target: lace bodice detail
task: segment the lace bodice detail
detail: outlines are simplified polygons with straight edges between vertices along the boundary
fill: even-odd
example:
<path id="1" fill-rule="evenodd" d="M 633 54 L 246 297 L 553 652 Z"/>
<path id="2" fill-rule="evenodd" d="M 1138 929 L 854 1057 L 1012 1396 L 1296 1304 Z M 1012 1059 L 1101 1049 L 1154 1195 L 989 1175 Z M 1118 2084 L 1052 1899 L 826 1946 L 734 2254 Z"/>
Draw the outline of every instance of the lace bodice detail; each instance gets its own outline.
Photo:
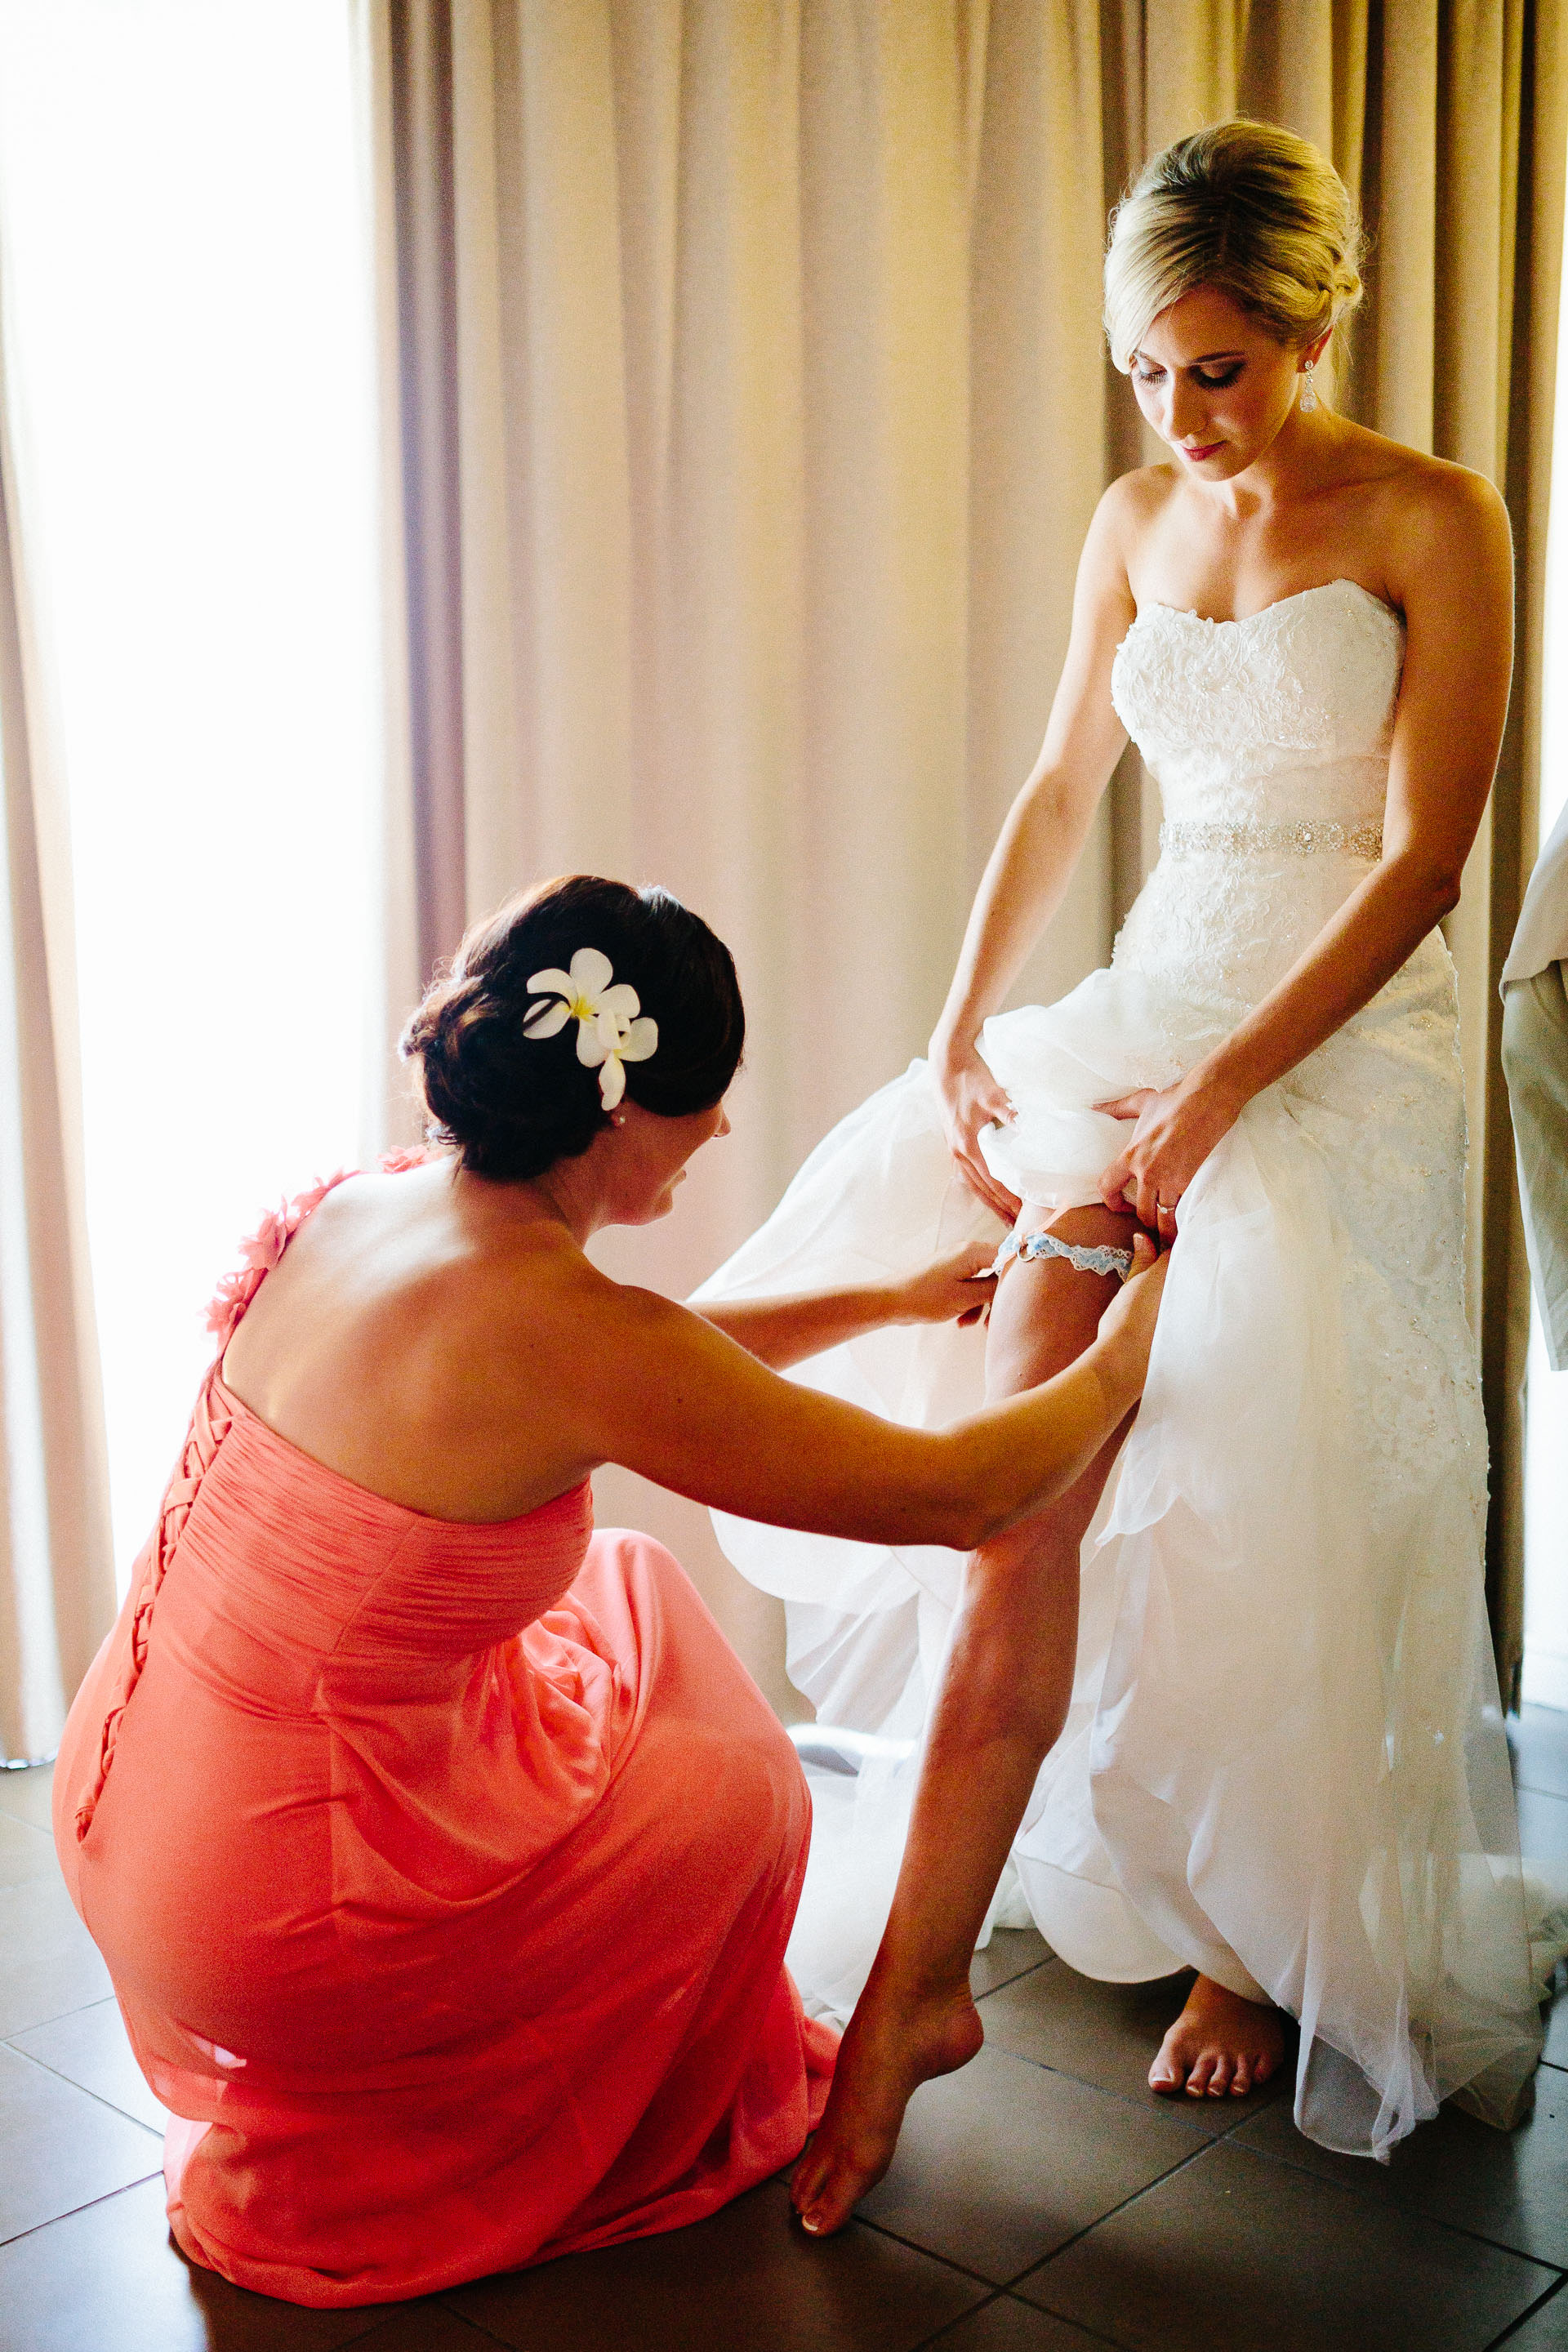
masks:
<path id="1" fill-rule="evenodd" d="M 1285 600 L 1241 621 L 1212 622 L 1158 604 L 1141 613 L 1116 656 L 1112 689 L 1116 706 L 1160 785 L 1164 809 L 1162 856 L 1117 940 L 1115 965 L 1155 978 L 1173 1030 L 1152 1047 L 1144 1082 L 1167 1084 L 1280 980 L 1367 873 L 1377 851 L 1405 635 L 1400 618 L 1361 587 L 1342 580 Z M 1395 1481 L 1447 1457 L 1463 1458 L 1477 1512 L 1484 1511 L 1484 1469 L 1455 1236 L 1463 1230 L 1464 1109 L 1452 963 L 1435 932 L 1376 997 L 1280 1082 L 1291 1117 L 1340 1160 L 1340 1208 L 1352 1239 L 1347 1272 L 1363 1327 L 1377 1342 L 1357 1353 L 1356 1413 L 1378 1436 L 1379 1475 Z M 1359 1144 L 1347 1159 L 1338 1139 L 1353 1129 Z M 1434 1315 L 1453 1341 L 1434 1339 Z"/>
<path id="2" fill-rule="evenodd" d="M 1404 646 L 1404 627 L 1396 614 L 1353 583 L 1338 581 L 1280 601 L 1244 619 L 1216 622 L 1157 604 L 1142 611 L 1118 651 L 1111 678 L 1114 705 L 1160 784 L 1167 821 L 1282 824 L 1321 819 L 1351 829 L 1381 812 Z"/>
<path id="3" fill-rule="evenodd" d="M 1358 584 L 1340 580 L 1290 597 L 1242 619 L 1215 622 L 1158 604 L 1141 612 L 1118 651 L 1112 673 L 1112 700 L 1161 789 L 1164 817 L 1161 860 L 1118 941 L 1117 960 L 1173 979 L 1230 1013 L 1264 995 L 1327 921 L 1378 854 L 1393 726 L 1405 647 L 1401 618 Z"/>

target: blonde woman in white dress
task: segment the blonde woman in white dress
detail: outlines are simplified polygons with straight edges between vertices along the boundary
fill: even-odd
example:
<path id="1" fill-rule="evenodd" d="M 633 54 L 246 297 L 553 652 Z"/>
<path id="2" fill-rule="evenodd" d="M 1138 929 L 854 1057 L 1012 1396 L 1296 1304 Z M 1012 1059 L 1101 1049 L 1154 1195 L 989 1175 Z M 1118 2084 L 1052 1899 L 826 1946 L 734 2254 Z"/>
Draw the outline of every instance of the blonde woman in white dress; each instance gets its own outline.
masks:
<path id="1" fill-rule="evenodd" d="M 833 2231 L 889 2162 L 912 2088 L 979 2049 L 968 1962 L 1010 1854 L 1032 1916 L 1058 1954 L 1087 1973 L 1124 1980 L 1198 1972 L 1150 2074 L 1155 2088 L 1212 2100 L 1261 2084 L 1282 2061 L 1281 2011 L 1300 2021 L 1296 2120 L 1327 2146 L 1380 2157 L 1453 2092 L 1500 2123 L 1518 2114 L 1539 2051 L 1504 1736 L 1484 1612 L 1485 1437 L 1462 1284 L 1464 1113 L 1453 966 L 1436 926 L 1454 905 L 1492 780 L 1510 689 L 1512 586 L 1507 514 L 1485 479 L 1366 431 L 1335 411 L 1324 383 L 1332 332 L 1359 298 L 1358 233 L 1345 188 L 1315 148 L 1275 127 L 1232 121 L 1155 157 L 1117 215 L 1106 274 L 1110 350 L 1169 457 L 1115 482 L 1098 509 L 1079 562 L 1071 638 L 1040 758 L 1012 809 L 981 887 L 931 1053 L 820 1146 L 770 1222 L 709 1286 L 712 1297 L 859 1277 L 984 1233 L 1011 1236 L 988 1334 L 889 1337 L 817 1360 L 805 1378 L 912 1420 L 1043 1380 L 1085 1344 L 1139 1225 L 1177 1236 L 1145 1401 L 1111 1484 L 1115 1441 L 1065 1499 L 971 1556 L 810 1543 L 728 1520 L 720 1530 L 744 1571 L 790 1599 L 795 1675 L 832 1721 L 919 1742 L 919 1782 L 886 1929 L 848 2030 L 824 2126 L 795 2174 L 795 2204 L 809 2230 Z M 1055 1006 L 999 1013 L 1008 985 L 1060 901 L 1129 734 L 1163 790 L 1162 857 L 1102 970 Z M 816 1916 L 852 1930 L 867 1846 L 850 1833 L 851 1884 L 817 1890 Z"/>

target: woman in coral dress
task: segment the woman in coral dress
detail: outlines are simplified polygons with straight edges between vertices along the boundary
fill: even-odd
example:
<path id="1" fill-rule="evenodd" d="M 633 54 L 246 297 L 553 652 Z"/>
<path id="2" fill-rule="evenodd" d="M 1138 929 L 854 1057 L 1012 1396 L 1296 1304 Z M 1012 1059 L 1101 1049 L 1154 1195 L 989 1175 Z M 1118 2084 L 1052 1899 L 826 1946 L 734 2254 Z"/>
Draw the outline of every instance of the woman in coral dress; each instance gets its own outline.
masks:
<path id="1" fill-rule="evenodd" d="M 592 1531 L 589 1473 L 608 1458 L 748 1516 L 879 1540 L 973 1540 L 1071 1483 L 1139 1393 L 1164 1265 L 1128 1286 L 1094 1345 L 1061 1379 L 937 1436 L 903 1431 L 779 1380 L 773 1370 L 882 1320 L 979 1313 L 974 1248 L 899 1286 L 843 1290 L 699 1315 L 602 1277 L 582 1251 L 595 1229 L 662 1215 L 691 1151 L 718 1133 L 744 1028 L 731 962 L 710 931 L 668 896 L 579 877 L 513 903 L 473 934 L 406 1034 L 443 1150 L 316 1188 L 266 1227 L 216 1306 L 217 1354 L 124 1610 L 74 1703 L 56 1774 L 56 1839 L 71 1895 L 105 1957 L 142 2071 L 174 2117 L 165 2145 L 170 2221 L 185 2253 L 240 2284 L 310 2306 L 374 2304 L 694 2221 L 788 2161 L 822 2110 L 837 2036 L 806 2020 L 783 1962 L 808 1845 L 809 1803 L 793 1748 L 671 1557 L 641 1535 Z"/>

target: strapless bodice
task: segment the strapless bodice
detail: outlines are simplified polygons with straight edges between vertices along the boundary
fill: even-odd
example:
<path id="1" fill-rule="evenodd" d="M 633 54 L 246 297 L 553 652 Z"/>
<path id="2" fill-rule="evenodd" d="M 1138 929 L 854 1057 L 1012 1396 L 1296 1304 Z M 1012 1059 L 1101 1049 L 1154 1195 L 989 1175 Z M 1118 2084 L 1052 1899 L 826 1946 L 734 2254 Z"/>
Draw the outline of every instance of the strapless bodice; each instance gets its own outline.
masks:
<path id="1" fill-rule="evenodd" d="M 1397 614 L 1355 583 L 1341 580 L 1293 595 L 1240 619 L 1215 622 L 1159 604 L 1141 611 L 1116 654 L 1111 688 L 1115 707 L 1162 791 L 1161 859 L 1118 940 L 1116 961 L 1180 982 L 1187 996 L 1232 1008 L 1258 1001 L 1294 961 L 1378 857 L 1394 712 L 1404 657 L 1405 628 Z"/>
<path id="2" fill-rule="evenodd" d="M 592 1494 L 586 1482 L 521 1517 L 494 1523 L 440 1520 L 386 1499 L 332 1471 L 283 1440 L 215 1378 L 214 1399 L 228 1425 L 196 1492 L 181 1537 L 182 1571 L 160 1598 L 164 1634 L 173 1638 L 185 1592 L 196 1592 L 208 1647 L 215 1615 L 268 1664 L 255 1668 L 258 1682 L 314 1688 L 323 1670 L 373 1664 L 379 1673 L 462 1679 L 475 1656 L 536 1623 L 567 1591 L 582 1565 L 593 1528 Z"/>
<path id="3" fill-rule="evenodd" d="M 1381 814 L 1404 647 L 1404 627 L 1398 614 L 1358 585 L 1342 579 L 1282 600 L 1242 619 L 1215 622 L 1159 604 L 1141 611 L 1119 649 L 1112 672 L 1112 702 L 1161 788 L 1169 823 L 1340 824 L 1347 832 Z"/>

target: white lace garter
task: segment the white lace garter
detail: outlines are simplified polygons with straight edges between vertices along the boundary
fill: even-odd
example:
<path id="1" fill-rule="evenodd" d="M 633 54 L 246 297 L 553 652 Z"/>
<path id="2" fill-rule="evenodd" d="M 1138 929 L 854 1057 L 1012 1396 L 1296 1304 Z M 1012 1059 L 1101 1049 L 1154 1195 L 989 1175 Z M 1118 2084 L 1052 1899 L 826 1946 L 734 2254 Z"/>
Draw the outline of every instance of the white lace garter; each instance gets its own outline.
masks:
<path id="1" fill-rule="evenodd" d="M 1043 1230 L 1022 1236 L 1016 1231 L 1005 1240 L 993 1265 L 992 1272 L 998 1276 L 1016 1255 L 1031 1261 L 1049 1256 L 1061 1256 L 1077 1270 L 1104 1276 L 1115 1275 L 1123 1282 L 1130 1277 L 1133 1262 L 1132 1252 L 1108 1245 L 1076 1245 Z"/>

